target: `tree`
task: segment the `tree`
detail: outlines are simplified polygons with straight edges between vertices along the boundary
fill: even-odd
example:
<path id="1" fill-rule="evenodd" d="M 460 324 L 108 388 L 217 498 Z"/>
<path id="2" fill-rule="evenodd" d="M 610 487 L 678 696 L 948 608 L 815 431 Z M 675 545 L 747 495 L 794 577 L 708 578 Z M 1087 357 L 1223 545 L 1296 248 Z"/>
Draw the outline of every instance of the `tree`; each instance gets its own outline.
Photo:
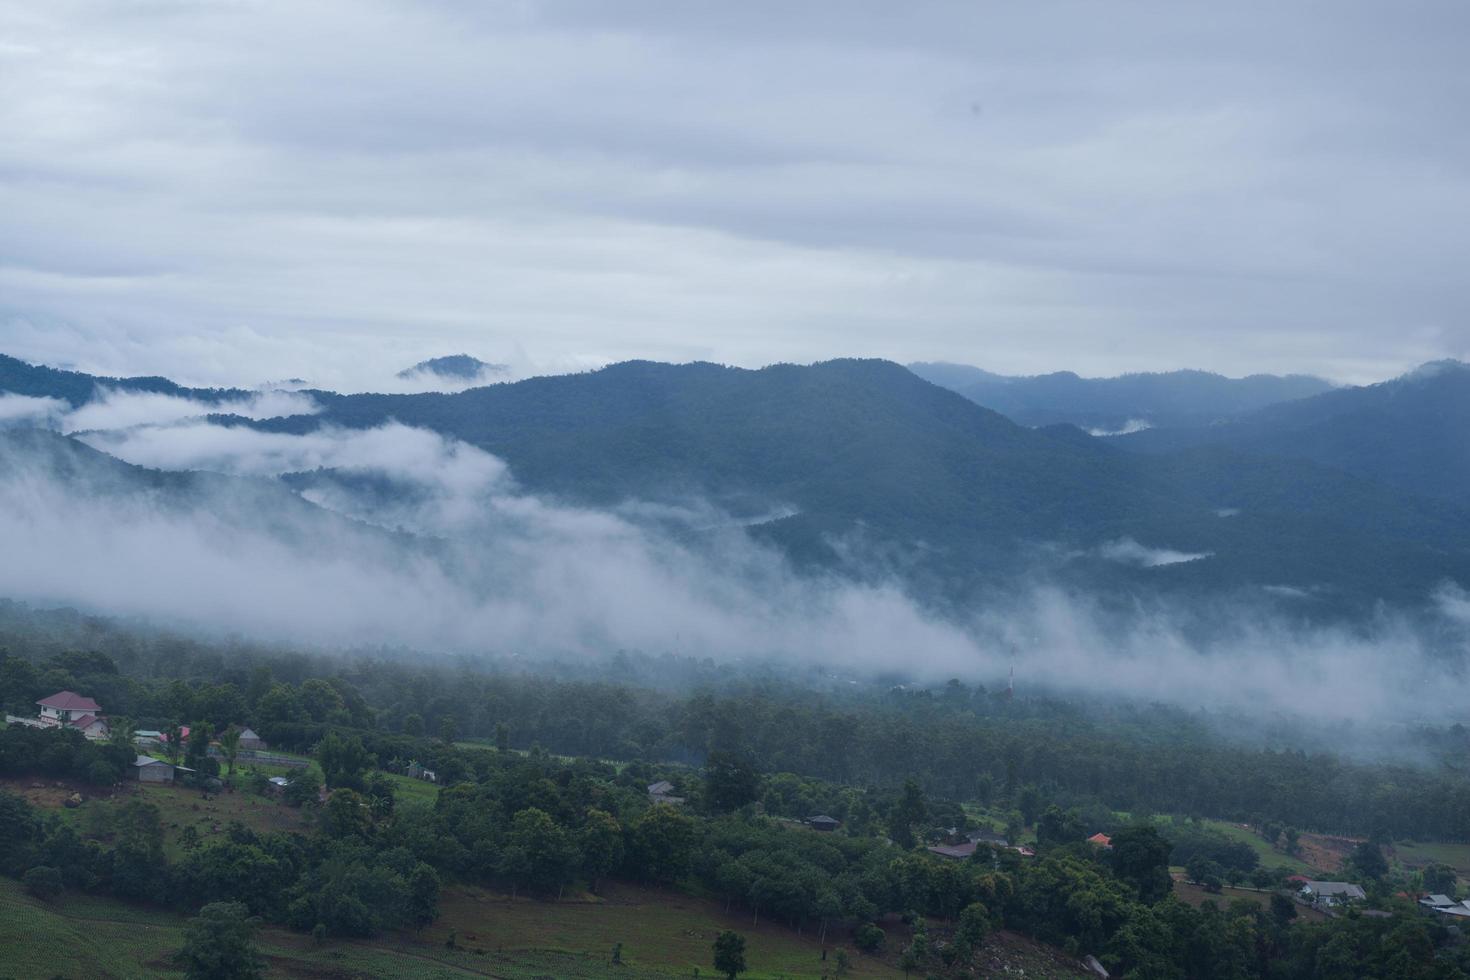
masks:
<path id="1" fill-rule="evenodd" d="M 972 950 L 980 947 L 991 926 L 989 912 L 985 905 L 979 902 L 973 902 L 966 906 L 961 913 L 957 935 L 965 940 Z"/>
<path id="2" fill-rule="evenodd" d="M 204 773 L 209 757 L 208 752 L 211 734 L 209 724 L 196 722 L 191 727 L 186 743 L 185 765 L 197 773 Z"/>
<path id="3" fill-rule="evenodd" d="M 498 722 L 495 727 L 495 742 L 497 750 L 502 753 L 510 752 L 510 731 L 508 725 L 503 722 Z"/>
<path id="4" fill-rule="evenodd" d="M 372 812 L 367 799 L 356 791 L 348 789 L 339 789 L 331 795 L 321 813 L 322 832 L 328 837 L 336 839 L 370 837 L 372 830 Z"/>
<path id="5" fill-rule="evenodd" d="M 1170 842 L 1162 837 L 1153 825 L 1131 825 L 1112 834 L 1110 858 L 1116 877 L 1134 886 L 1140 900 L 1146 904 L 1153 904 L 1167 896 L 1172 889 L 1172 880 L 1169 874 Z"/>
<path id="6" fill-rule="evenodd" d="M 1457 897 L 1457 878 L 1455 869 L 1445 864 L 1431 864 L 1423 870 L 1423 887 L 1425 891 L 1435 894 L 1442 894 L 1453 899 Z"/>
<path id="7" fill-rule="evenodd" d="M 854 931 L 854 944 L 862 951 L 869 954 L 875 954 L 882 949 L 886 939 L 885 931 L 871 923 L 864 923 Z"/>
<path id="8" fill-rule="evenodd" d="M 1378 845 L 1370 841 L 1363 841 L 1355 847 L 1349 858 L 1351 865 L 1363 876 L 1372 879 L 1381 879 L 1389 873 L 1389 865 Z"/>
<path id="9" fill-rule="evenodd" d="M 694 834 L 694 822 L 670 805 L 659 804 L 651 807 L 633 821 L 631 829 L 632 864 L 645 876 L 659 882 L 671 883 L 686 874 L 690 863 Z"/>
<path id="10" fill-rule="evenodd" d="M 218 740 L 227 764 L 227 773 L 229 777 L 233 778 L 235 771 L 239 750 L 241 730 L 232 725 L 221 733 Z"/>
<path id="11" fill-rule="evenodd" d="M 107 719 L 109 733 L 108 738 L 109 744 L 125 749 L 131 753 L 135 753 L 135 726 L 131 719 L 121 716 L 114 716 Z"/>
<path id="12" fill-rule="evenodd" d="M 602 879 L 622 863 L 624 850 L 622 829 L 613 815 L 605 811 L 593 808 L 588 811 L 580 839 L 584 871 L 595 894 L 598 890 Z"/>
<path id="13" fill-rule="evenodd" d="M 504 855 L 504 871 L 519 884 L 545 892 L 561 888 L 570 879 L 578 861 L 577 852 L 568 835 L 545 811 L 532 807 L 517 812 L 512 820 Z"/>
<path id="14" fill-rule="evenodd" d="M 759 794 L 760 778 L 754 767 L 744 758 L 731 753 L 717 751 L 709 753 L 705 770 L 705 797 L 709 808 L 717 813 L 729 812 L 755 800 Z"/>
<path id="15" fill-rule="evenodd" d="M 1064 811 L 1054 803 L 1047 806 L 1036 822 L 1036 834 L 1038 847 L 1050 847 L 1080 841 L 1084 837 L 1086 828 L 1075 810 Z"/>
<path id="16" fill-rule="evenodd" d="M 439 913 L 439 895 L 441 882 L 436 872 L 428 865 L 421 862 L 415 868 L 409 879 L 409 916 L 416 928 L 421 928 L 435 920 Z"/>
<path id="17" fill-rule="evenodd" d="M 255 947 L 254 936 L 259 920 L 251 917 L 243 903 L 222 903 L 205 904 L 197 917 L 190 920 L 186 928 L 184 945 L 176 957 L 184 967 L 187 980 L 252 980 L 264 976 L 265 963 Z"/>
<path id="18" fill-rule="evenodd" d="M 454 715 L 446 714 L 440 717 L 439 728 L 439 737 L 444 746 L 452 745 L 458 736 L 458 722 Z"/>
<path id="19" fill-rule="evenodd" d="M 1030 825 L 1035 823 L 1042 810 L 1042 801 L 1040 793 L 1034 785 L 1028 784 L 1022 788 L 1016 803 L 1017 808 L 1020 812 L 1025 824 Z"/>
<path id="20" fill-rule="evenodd" d="M 409 713 L 404 717 L 402 725 L 402 730 L 405 735 L 416 737 L 421 736 L 424 731 L 424 722 L 422 716 L 417 713 Z"/>
<path id="21" fill-rule="evenodd" d="M 43 901 L 50 902 L 59 897 L 63 890 L 63 881 L 60 871 L 56 868 L 44 866 L 37 866 L 29 869 L 25 874 L 23 880 L 28 892 Z"/>
<path id="22" fill-rule="evenodd" d="M 330 788 L 346 787 L 358 790 L 364 789 L 363 776 L 372 760 L 358 736 L 347 737 L 330 731 L 318 745 L 316 754 L 326 785 Z"/>
<path id="23" fill-rule="evenodd" d="M 309 767 L 301 770 L 291 777 L 283 794 L 286 802 L 294 806 L 315 803 L 318 799 L 322 786 L 322 777 L 315 768 Z"/>
<path id="24" fill-rule="evenodd" d="M 746 972 L 747 968 L 745 957 L 745 937 L 727 929 L 719 934 L 713 945 L 713 963 L 716 971 L 722 974 L 729 980 L 735 980 L 738 974 Z"/>
<path id="25" fill-rule="evenodd" d="M 902 793 L 890 810 L 888 823 L 889 837 L 901 847 L 909 848 L 914 846 L 913 827 L 923 821 L 927 813 L 927 808 L 923 793 L 915 779 L 910 778 L 904 781 Z"/>
<path id="26" fill-rule="evenodd" d="M 182 730 L 180 725 L 176 723 L 171 723 L 163 730 L 164 740 L 162 747 L 164 753 L 169 763 L 176 766 L 181 763 L 184 750 Z"/>
<path id="27" fill-rule="evenodd" d="M 1297 829 L 1293 827 L 1286 827 L 1283 832 L 1285 852 L 1290 855 L 1297 855 L 1299 848 L 1299 833 Z"/>

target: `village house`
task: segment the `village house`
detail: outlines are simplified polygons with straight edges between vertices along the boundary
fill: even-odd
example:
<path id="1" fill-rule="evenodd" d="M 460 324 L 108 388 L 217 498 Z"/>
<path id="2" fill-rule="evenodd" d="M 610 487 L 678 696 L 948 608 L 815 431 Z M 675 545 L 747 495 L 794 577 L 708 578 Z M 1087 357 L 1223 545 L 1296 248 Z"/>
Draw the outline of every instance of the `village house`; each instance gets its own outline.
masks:
<path id="1" fill-rule="evenodd" d="M 246 728 L 241 731 L 239 738 L 238 746 L 241 750 L 250 751 L 264 751 L 268 749 L 267 743 L 255 732 L 251 728 Z"/>
<path id="2" fill-rule="evenodd" d="M 45 727 L 70 727 L 82 732 L 88 739 L 101 740 L 108 738 L 109 731 L 100 706 L 93 699 L 68 691 L 62 691 L 36 702 L 40 709 L 37 720 Z"/>
<path id="3" fill-rule="evenodd" d="M 168 762 L 144 755 L 137 755 L 132 771 L 134 778 L 141 782 L 162 783 L 172 783 L 175 778 L 175 767 Z"/>
<path id="4" fill-rule="evenodd" d="M 672 795 L 675 788 L 673 784 L 666 780 L 659 780 L 647 786 L 647 791 L 650 802 L 656 804 L 681 805 L 685 802 L 684 798 Z"/>
<path id="5" fill-rule="evenodd" d="M 406 774 L 411 778 L 418 779 L 433 783 L 437 783 L 437 775 L 435 771 L 426 768 L 417 762 L 412 760 L 407 767 Z"/>
<path id="6" fill-rule="evenodd" d="M 940 844 L 927 847 L 927 851 L 938 856 L 955 860 L 964 860 L 969 858 L 976 852 L 978 844 L 968 841 L 960 844 Z"/>
<path id="7" fill-rule="evenodd" d="M 828 815 L 818 815 L 812 817 L 806 821 L 807 826 L 814 830 L 821 832 L 831 832 L 839 828 L 842 822 Z"/>
<path id="8" fill-rule="evenodd" d="M 1099 832 L 1087 838 L 1087 842 L 1102 849 L 1111 849 L 1111 838 L 1106 834 Z"/>
<path id="9" fill-rule="evenodd" d="M 1317 908 L 1322 909 L 1337 907 L 1351 901 L 1366 899 L 1366 894 L 1361 886 L 1346 882 L 1322 881 L 1306 880 L 1302 885 L 1299 894 L 1302 899 Z"/>

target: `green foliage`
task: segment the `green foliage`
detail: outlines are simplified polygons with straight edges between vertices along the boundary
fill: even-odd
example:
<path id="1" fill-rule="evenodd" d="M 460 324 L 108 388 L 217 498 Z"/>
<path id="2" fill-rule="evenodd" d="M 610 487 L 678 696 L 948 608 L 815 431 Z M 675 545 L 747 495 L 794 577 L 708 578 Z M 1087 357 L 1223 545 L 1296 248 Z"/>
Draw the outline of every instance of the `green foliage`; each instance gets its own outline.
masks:
<path id="1" fill-rule="evenodd" d="M 569 835 L 545 811 L 532 807 L 517 812 L 513 817 L 501 859 L 501 872 L 519 886 L 542 892 L 555 891 L 570 881 L 579 861 L 579 855 Z"/>
<path id="2" fill-rule="evenodd" d="M 333 789 L 344 787 L 360 790 L 365 788 L 364 775 L 373 762 L 358 736 L 344 736 L 334 731 L 327 733 L 316 749 L 316 760 L 321 769 L 327 787 Z M 335 696 L 335 691 L 329 688 Z"/>
<path id="3" fill-rule="evenodd" d="M 184 967 L 187 980 L 254 980 L 265 975 L 265 963 L 255 947 L 254 935 L 258 920 L 251 917 L 247 908 L 240 903 L 216 902 L 204 906 L 197 917 L 190 920 L 186 929 L 185 944 L 175 959 Z"/>
<path id="4" fill-rule="evenodd" d="M 1425 868 L 1423 872 L 1423 887 L 1426 892 L 1442 894 L 1452 898 L 1457 897 L 1457 876 L 1455 870 L 1450 866 L 1440 863 L 1434 863 Z"/>
<path id="5" fill-rule="evenodd" d="M 1138 900 L 1146 904 L 1154 904 L 1168 895 L 1172 889 L 1172 880 L 1169 874 L 1171 846 L 1152 825 L 1133 825 L 1118 830 L 1111 837 L 1110 862 L 1116 877 L 1134 887 Z"/>
<path id="6" fill-rule="evenodd" d="M 915 845 L 914 827 L 924 821 L 927 813 L 926 801 L 917 780 L 910 778 L 904 781 L 900 797 L 890 808 L 888 820 L 889 837 L 899 846 L 906 849 Z"/>
<path id="7" fill-rule="evenodd" d="M 316 803 L 323 784 L 322 778 L 318 770 L 309 767 L 295 771 L 290 777 L 283 795 L 286 802 L 294 806 Z"/>
<path id="8" fill-rule="evenodd" d="M 748 760 L 741 756 L 726 752 L 711 752 L 706 762 L 704 786 L 706 803 L 713 812 L 729 812 L 755 800 L 759 793 L 760 778 L 758 773 Z"/>
<path id="9" fill-rule="evenodd" d="M 745 938 L 735 932 L 726 930 L 720 933 L 713 945 L 713 964 L 716 971 L 722 974 L 729 980 L 734 980 L 739 974 L 747 971 L 745 955 Z"/>
<path id="10" fill-rule="evenodd" d="M 25 872 L 23 879 L 28 892 L 41 900 L 49 902 L 59 897 L 64 890 L 64 883 L 60 872 L 55 868 L 43 866 L 35 866 Z"/>
<path id="11" fill-rule="evenodd" d="M 854 943 L 860 951 L 870 954 L 876 954 L 883 949 L 887 935 L 882 929 L 871 923 L 863 923 L 854 932 Z"/>
<path id="12" fill-rule="evenodd" d="M 1387 861 L 1378 845 L 1370 841 L 1365 841 L 1358 844 L 1349 857 L 1348 862 L 1356 872 L 1366 878 L 1373 879 L 1379 879 L 1385 876 L 1390 869 Z"/>
<path id="13" fill-rule="evenodd" d="M 612 814 L 600 809 L 588 809 L 580 840 L 580 847 L 584 871 L 596 892 L 600 880 L 622 865 L 624 857 L 623 831 L 617 820 Z"/>
<path id="14" fill-rule="evenodd" d="M 643 876 L 654 881 L 672 883 L 687 873 L 690 865 L 694 835 L 694 821 L 670 806 L 661 804 L 649 808 L 632 822 L 627 857 Z"/>

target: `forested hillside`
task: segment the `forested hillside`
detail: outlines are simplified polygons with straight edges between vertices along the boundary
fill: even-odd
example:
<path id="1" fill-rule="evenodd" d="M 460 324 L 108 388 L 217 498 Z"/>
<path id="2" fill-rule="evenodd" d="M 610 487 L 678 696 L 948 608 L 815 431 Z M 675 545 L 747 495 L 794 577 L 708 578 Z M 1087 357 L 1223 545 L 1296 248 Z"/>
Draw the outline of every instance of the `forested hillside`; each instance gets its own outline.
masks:
<path id="1" fill-rule="evenodd" d="M 1069 371 L 1033 376 L 1004 376 L 964 365 L 941 363 L 916 363 L 908 366 L 916 374 L 1027 426 L 1041 426 L 1065 423 L 1110 434 L 1138 427 L 1176 427 L 1206 425 L 1270 405 L 1320 394 L 1333 387 L 1322 379 L 1301 375 L 1257 375 L 1235 379 L 1203 371 L 1128 374 L 1112 378 L 1083 378 Z"/>
<path id="2" fill-rule="evenodd" d="M 1186 446 L 1225 446 L 1254 454 L 1311 461 L 1381 483 L 1400 493 L 1461 502 L 1470 483 L 1470 441 L 1463 437 L 1470 425 L 1470 367 L 1454 360 L 1428 364 L 1398 379 L 1364 387 L 1345 388 L 1302 400 L 1268 407 L 1207 427 L 1150 430 L 1118 438 L 1119 446 L 1147 452 L 1170 452 Z"/>

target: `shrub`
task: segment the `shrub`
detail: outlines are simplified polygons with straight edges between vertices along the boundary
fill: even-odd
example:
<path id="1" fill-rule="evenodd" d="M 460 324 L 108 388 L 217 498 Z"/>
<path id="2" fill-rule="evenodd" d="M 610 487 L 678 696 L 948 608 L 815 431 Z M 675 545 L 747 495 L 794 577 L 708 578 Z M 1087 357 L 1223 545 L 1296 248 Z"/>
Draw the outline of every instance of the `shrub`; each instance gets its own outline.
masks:
<path id="1" fill-rule="evenodd" d="M 871 954 L 879 952 L 882 948 L 886 939 L 886 935 L 882 929 L 868 922 L 858 927 L 854 934 L 854 943 L 861 951 Z"/>
<path id="2" fill-rule="evenodd" d="M 28 891 L 37 898 L 49 902 L 60 896 L 64 888 L 61 873 L 55 868 L 44 866 L 37 866 L 28 870 L 24 876 L 24 883 Z"/>

